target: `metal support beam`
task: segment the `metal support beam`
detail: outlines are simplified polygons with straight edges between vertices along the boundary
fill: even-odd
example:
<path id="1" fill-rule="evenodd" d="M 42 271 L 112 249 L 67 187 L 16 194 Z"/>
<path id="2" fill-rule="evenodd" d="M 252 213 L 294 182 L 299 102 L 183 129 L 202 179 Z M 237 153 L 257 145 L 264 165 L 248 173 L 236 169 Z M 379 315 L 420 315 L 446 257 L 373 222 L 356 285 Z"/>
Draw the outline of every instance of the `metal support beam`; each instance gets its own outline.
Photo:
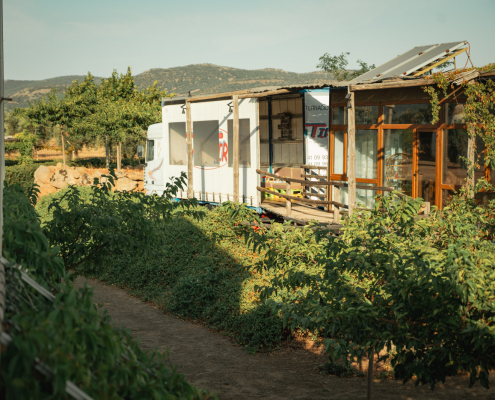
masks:
<path id="1" fill-rule="evenodd" d="M 191 106 L 190 102 L 186 101 L 186 127 L 187 145 L 188 167 L 187 197 L 191 200 L 194 196 L 193 187 L 193 139 L 191 113 Z"/>

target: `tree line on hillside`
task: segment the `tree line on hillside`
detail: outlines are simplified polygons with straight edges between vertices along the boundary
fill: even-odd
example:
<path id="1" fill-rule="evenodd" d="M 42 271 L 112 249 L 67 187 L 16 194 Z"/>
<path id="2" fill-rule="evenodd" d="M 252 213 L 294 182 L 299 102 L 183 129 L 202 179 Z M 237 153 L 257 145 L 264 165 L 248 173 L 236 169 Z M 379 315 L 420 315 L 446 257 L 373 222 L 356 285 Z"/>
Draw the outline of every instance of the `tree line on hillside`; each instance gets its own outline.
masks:
<path id="1" fill-rule="evenodd" d="M 66 153 L 71 152 L 78 153 L 84 146 L 95 147 L 104 143 L 108 168 L 110 150 L 113 146 L 121 149 L 122 142 L 126 142 L 130 147 L 135 149 L 137 143 L 146 137 L 146 130 L 148 126 L 161 120 L 160 105 L 161 98 L 168 94 L 158 86 L 156 82 L 142 90 L 138 90 L 129 67 L 125 74 L 118 74 L 115 69 L 108 79 L 101 78 L 101 84 L 97 84 L 90 72 L 81 83 L 76 79 L 64 92 L 60 100 L 57 94 L 58 88 L 53 88 L 45 97 L 29 102 L 29 107 L 24 109 L 16 108 L 6 116 L 5 126 L 7 134 L 15 137 L 18 141 L 6 144 L 6 151 L 17 150 L 20 154 L 18 161 L 23 164 L 32 162 L 32 156 L 34 148 L 48 148 L 54 138 L 58 148 L 62 150 L 64 169 L 66 162 Z M 120 164 L 121 151 L 118 151 L 118 167 Z"/>

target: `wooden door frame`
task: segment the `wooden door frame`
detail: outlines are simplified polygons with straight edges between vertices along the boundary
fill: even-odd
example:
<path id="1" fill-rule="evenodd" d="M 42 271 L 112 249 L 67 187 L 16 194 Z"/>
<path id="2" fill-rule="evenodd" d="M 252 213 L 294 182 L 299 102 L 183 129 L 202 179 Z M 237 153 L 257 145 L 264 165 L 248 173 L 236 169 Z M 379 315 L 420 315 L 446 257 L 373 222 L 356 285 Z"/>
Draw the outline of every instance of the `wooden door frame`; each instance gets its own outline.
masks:
<path id="1" fill-rule="evenodd" d="M 435 139 L 435 203 L 430 205 L 435 205 L 440 208 L 441 206 L 441 165 L 443 129 L 439 128 L 434 127 L 430 128 L 417 128 L 413 129 L 413 183 L 412 198 L 418 198 L 419 190 L 418 191 L 419 181 L 419 132 L 435 132 Z"/>

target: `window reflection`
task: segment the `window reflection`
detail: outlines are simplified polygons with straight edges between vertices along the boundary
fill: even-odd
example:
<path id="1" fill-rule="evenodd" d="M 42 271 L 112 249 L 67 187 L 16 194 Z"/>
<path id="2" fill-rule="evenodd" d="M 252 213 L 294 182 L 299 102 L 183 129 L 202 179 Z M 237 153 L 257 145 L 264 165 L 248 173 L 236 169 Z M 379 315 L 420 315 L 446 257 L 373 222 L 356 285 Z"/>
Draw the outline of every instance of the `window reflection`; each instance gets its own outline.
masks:
<path id="1" fill-rule="evenodd" d="M 451 103 L 447 103 L 444 107 L 444 122 L 447 124 L 464 124 L 465 122 L 464 104 Z"/>
<path id="2" fill-rule="evenodd" d="M 431 124 L 432 118 L 432 109 L 430 103 L 423 104 L 413 104 L 391 105 L 384 106 L 384 124 Z"/>
<path id="3" fill-rule="evenodd" d="M 378 106 L 357 106 L 355 112 L 355 125 L 367 125 L 378 124 Z M 332 107 L 332 125 L 348 125 L 348 111 L 347 107 L 341 106 L 343 107 Z"/>
<path id="4" fill-rule="evenodd" d="M 377 175 L 377 130 L 362 130 L 358 129 L 355 136 L 356 150 L 356 178 L 376 179 Z"/>
<path id="5" fill-rule="evenodd" d="M 357 106 L 355 112 L 355 125 L 369 125 L 378 123 L 378 106 Z"/>
<path id="6" fill-rule="evenodd" d="M 247 167 L 251 166 L 250 138 L 250 119 L 239 119 L 239 165 Z M 227 144 L 228 162 L 228 166 L 231 167 L 233 166 L 233 150 L 234 146 L 233 143 L 234 139 L 233 128 L 233 120 L 229 119 L 228 122 L 228 142 L 225 144 L 221 144 L 220 159 L 222 164 L 224 159 L 225 151 L 225 147 Z"/>
<path id="7" fill-rule="evenodd" d="M 343 174 L 344 172 L 344 132 L 340 131 L 336 131 L 334 134 L 333 157 L 333 174 Z"/>
<path id="8" fill-rule="evenodd" d="M 413 130 L 384 130 L 384 166 L 385 186 L 393 188 L 409 196 L 412 196 L 412 171 L 413 141 Z"/>
<path id="9" fill-rule="evenodd" d="M 218 160 L 219 150 L 219 121 L 193 121 L 193 130 L 194 134 L 193 139 L 194 143 L 193 152 L 194 165 L 202 167 L 205 166 L 218 166 L 219 162 Z"/>
<path id="10" fill-rule="evenodd" d="M 186 165 L 188 162 L 187 148 L 186 133 L 186 122 L 179 122 L 177 123 L 169 123 L 169 153 L 170 165 Z"/>
<path id="11" fill-rule="evenodd" d="M 464 184 L 468 176 L 469 163 L 468 160 L 468 143 L 469 135 L 467 130 L 463 129 L 452 129 L 443 131 L 443 147 L 442 178 L 442 183 L 457 186 Z M 476 163 L 474 172 L 476 181 L 484 177 L 484 142 L 480 137 L 476 137 L 476 144 L 475 153 Z"/>

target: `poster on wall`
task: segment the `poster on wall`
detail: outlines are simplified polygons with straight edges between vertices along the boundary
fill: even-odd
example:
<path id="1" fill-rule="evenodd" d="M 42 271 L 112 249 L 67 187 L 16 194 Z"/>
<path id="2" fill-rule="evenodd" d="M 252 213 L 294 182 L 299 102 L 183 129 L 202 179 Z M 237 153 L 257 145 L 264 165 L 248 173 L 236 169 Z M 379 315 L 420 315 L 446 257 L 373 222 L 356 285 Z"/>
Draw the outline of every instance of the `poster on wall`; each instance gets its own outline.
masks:
<path id="1" fill-rule="evenodd" d="M 319 89 L 305 92 L 305 111 L 304 132 L 306 155 L 305 164 L 317 166 L 328 166 L 328 146 L 329 124 L 329 89 Z M 319 170 L 315 169 L 310 174 L 327 175 L 326 169 Z M 311 191 L 316 193 L 317 189 L 313 187 Z M 320 193 L 324 193 L 324 189 L 320 189 Z"/>

